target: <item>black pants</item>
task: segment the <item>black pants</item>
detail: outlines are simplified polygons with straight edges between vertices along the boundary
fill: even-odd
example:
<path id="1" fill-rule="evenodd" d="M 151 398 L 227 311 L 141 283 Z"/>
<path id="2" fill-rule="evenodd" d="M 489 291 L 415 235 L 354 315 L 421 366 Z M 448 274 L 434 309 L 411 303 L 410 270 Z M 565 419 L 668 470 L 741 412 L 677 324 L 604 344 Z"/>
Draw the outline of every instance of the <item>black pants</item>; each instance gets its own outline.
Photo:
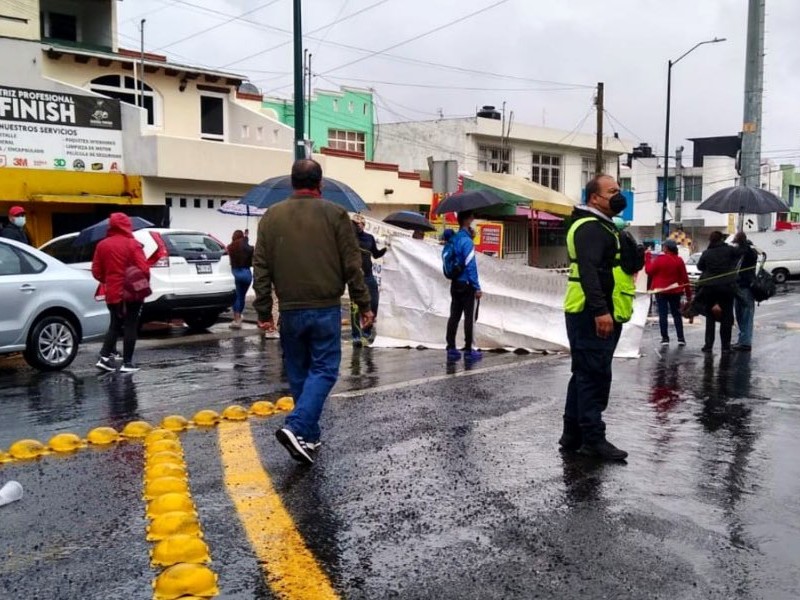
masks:
<path id="1" fill-rule="evenodd" d="M 446 341 L 448 350 L 456 348 L 456 337 L 459 323 L 463 313 L 464 319 L 465 350 L 468 352 L 472 350 L 473 338 L 473 328 L 475 305 L 475 296 L 476 290 L 470 285 L 464 282 L 457 281 L 453 281 L 451 285 L 451 302 L 449 319 L 447 324 Z"/>
<path id="2" fill-rule="evenodd" d="M 615 324 L 614 333 L 608 338 L 604 339 L 597 336 L 594 317 L 588 311 L 575 314 L 566 314 L 566 324 L 571 354 L 571 365 L 572 375 L 568 385 L 564 416 L 565 428 L 575 434 L 579 432 L 584 443 L 594 444 L 605 439 L 605 424 L 602 419 L 602 414 L 608 404 L 612 380 L 612 360 L 621 332 L 621 324 Z"/>
<path id="3" fill-rule="evenodd" d="M 123 335 L 123 361 L 126 365 L 132 362 L 138 331 L 138 324 L 142 303 L 136 303 L 107 304 L 110 315 L 110 322 L 101 351 L 101 356 L 108 357 L 112 352 L 116 352 L 116 347 L 119 336 Z"/>
<path id="4" fill-rule="evenodd" d="M 718 303 L 722 311 L 722 315 L 720 321 L 720 334 L 721 348 L 724 350 L 730 349 L 734 319 L 734 308 L 735 290 L 733 286 L 705 286 L 703 299 L 707 308 L 706 324 L 705 329 L 705 347 L 710 349 L 714 346 L 716 327 L 716 322 L 711 312 L 712 307 Z"/>

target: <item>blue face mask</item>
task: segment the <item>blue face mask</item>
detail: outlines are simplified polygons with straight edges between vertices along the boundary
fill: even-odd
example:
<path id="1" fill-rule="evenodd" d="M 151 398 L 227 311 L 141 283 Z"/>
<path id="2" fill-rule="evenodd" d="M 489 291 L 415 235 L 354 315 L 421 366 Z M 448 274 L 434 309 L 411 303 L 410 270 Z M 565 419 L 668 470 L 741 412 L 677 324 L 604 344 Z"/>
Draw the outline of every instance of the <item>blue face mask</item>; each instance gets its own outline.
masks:
<path id="1" fill-rule="evenodd" d="M 20 228 L 24 227 L 26 222 L 26 220 L 25 216 L 17 216 L 19 217 L 15 217 L 11 220 L 13 224 Z"/>

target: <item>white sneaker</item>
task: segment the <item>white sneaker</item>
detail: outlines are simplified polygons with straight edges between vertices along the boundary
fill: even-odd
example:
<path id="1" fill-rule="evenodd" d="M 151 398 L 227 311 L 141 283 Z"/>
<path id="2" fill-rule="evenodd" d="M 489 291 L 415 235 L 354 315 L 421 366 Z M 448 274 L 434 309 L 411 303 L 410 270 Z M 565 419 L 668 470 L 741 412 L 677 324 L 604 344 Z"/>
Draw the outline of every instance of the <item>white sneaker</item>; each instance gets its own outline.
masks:
<path id="1" fill-rule="evenodd" d="M 131 363 L 126 363 L 128 364 L 123 364 L 119 371 L 122 373 L 132 373 L 136 372 L 140 370 L 140 368 L 136 366 Z"/>

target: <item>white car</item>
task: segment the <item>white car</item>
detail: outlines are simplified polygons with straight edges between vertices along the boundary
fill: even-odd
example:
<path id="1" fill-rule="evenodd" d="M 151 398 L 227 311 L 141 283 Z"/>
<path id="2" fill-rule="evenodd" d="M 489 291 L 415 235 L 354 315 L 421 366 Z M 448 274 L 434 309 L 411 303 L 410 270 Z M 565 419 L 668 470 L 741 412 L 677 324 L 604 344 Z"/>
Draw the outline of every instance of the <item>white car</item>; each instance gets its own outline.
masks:
<path id="1" fill-rule="evenodd" d="M 687 258 L 685 263 L 688 276 L 690 282 L 695 283 L 699 278 L 701 273 L 697 266 L 699 260 L 702 255 L 702 252 L 692 254 Z"/>
<path id="2" fill-rule="evenodd" d="M 94 298 L 97 284 L 90 274 L 73 269 L 46 254 L 19 242 L 0 238 L 0 354 L 22 352 L 26 360 L 31 366 L 44 370 L 60 370 L 71 364 L 77 354 L 80 342 L 103 336 L 108 328 L 109 316 L 105 303 Z"/>
<path id="3" fill-rule="evenodd" d="M 158 228 L 146 228 L 133 232 L 135 239 L 141 243 L 150 268 L 152 294 L 145 299 L 142 312 L 142 322 L 181 319 L 193 330 L 204 330 L 216 323 L 220 314 L 231 307 L 235 294 L 235 284 L 225 246 L 209 234 L 190 230 Z M 41 246 L 42 251 L 78 269 L 91 270 L 91 263 L 96 244 L 77 247 L 72 244 L 78 233 L 73 233 L 58 237 Z"/>

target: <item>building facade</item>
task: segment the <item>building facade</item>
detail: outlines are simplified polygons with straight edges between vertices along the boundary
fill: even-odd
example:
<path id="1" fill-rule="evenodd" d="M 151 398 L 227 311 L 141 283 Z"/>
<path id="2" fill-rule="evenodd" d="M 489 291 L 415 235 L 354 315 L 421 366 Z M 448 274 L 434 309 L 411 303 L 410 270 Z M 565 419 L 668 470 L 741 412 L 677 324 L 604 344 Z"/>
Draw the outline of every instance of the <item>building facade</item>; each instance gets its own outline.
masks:
<path id="1" fill-rule="evenodd" d="M 790 211 L 788 217 L 789 221 L 796 223 L 800 222 L 800 170 L 794 165 L 790 164 L 780 166 L 782 174 L 782 199 L 788 204 Z"/>

